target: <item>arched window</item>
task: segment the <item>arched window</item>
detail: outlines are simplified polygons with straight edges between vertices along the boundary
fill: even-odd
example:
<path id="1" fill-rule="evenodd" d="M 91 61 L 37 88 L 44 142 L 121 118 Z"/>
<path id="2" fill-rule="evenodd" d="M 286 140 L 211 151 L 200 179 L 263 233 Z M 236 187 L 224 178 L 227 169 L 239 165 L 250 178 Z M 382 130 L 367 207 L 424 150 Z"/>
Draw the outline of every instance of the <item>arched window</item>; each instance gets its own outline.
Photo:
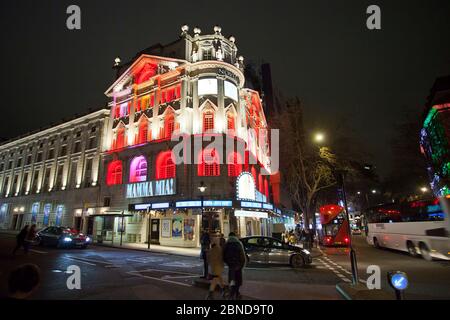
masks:
<path id="1" fill-rule="evenodd" d="M 172 151 L 164 151 L 159 153 L 156 160 L 156 171 L 155 173 L 156 179 L 162 179 L 175 178 L 176 176 L 176 166 L 174 160 Z"/>
<path id="2" fill-rule="evenodd" d="M 146 117 L 142 117 L 139 124 L 138 139 L 138 144 L 145 143 L 148 139 L 148 121 Z"/>
<path id="3" fill-rule="evenodd" d="M 174 131 L 175 127 L 175 121 L 173 113 L 167 113 L 165 117 L 164 124 L 164 138 L 170 138 L 172 135 Z"/>
<path id="4" fill-rule="evenodd" d="M 122 161 L 118 160 L 116 160 L 109 163 L 107 171 L 107 185 L 111 185 L 122 184 Z"/>
<path id="5" fill-rule="evenodd" d="M 117 130 L 116 136 L 116 140 L 115 149 L 119 149 L 124 147 L 125 145 L 125 128 L 121 127 Z"/>
<path id="6" fill-rule="evenodd" d="M 228 168 L 228 176 L 233 177 L 237 177 L 242 171 L 242 158 L 240 154 L 236 152 L 231 152 L 228 156 L 227 160 Z"/>
<path id="7" fill-rule="evenodd" d="M 235 129 L 235 119 L 234 115 L 230 112 L 228 112 L 227 115 L 227 128 L 229 132 L 229 133 L 233 134 Z"/>
<path id="8" fill-rule="evenodd" d="M 203 112 L 203 132 L 207 132 L 209 130 L 214 130 L 214 114 L 213 110 L 205 110 L 207 111 Z"/>
<path id="9" fill-rule="evenodd" d="M 129 181 L 132 182 L 139 182 L 146 181 L 147 179 L 147 162 L 144 156 L 139 156 L 132 159 L 130 166 L 130 174 Z"/>
<path id="10" fill-rule="evenodd" d="M 207 148 L 199 153 L 198 160 L 198 176 L 220 176 L 220 162 L 219 155 L 216 149 Z"/>

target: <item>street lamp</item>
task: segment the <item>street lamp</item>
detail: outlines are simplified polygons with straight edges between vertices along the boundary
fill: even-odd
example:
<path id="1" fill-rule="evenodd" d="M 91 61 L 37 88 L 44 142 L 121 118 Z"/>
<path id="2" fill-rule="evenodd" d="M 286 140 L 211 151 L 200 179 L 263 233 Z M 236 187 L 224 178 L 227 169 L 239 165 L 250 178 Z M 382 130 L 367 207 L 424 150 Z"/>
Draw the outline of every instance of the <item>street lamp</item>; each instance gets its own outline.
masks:
<path id="1" fill-rule="evenodd" d="M 198 188 L 201 193 L 201 210 L 202 218 L 203 220 L 204 208 L 204 204 L 203 206 L 204 198 L 204 192 L 206 191 L 207 187 L 205 186 L 203 180 L 202 182 L 201 180 L 200 185 Z"/>
<path id="2" fill-rule="evenodd" d="M 314 136 L 314 140 L 315 142 L 320 144 L 320 143 L 324 142 L 325 138 L 325 135 L 323 133 L 319 132 L 318 134 L 317 132 Z"/>
<path id="3" fill-rule="evenodd" d="M 377 191 L 374 189 L 370 192 L 372 192 L 372 194 L 376 194 Z"/>
<path id="4" fill-rule="evenodd" d="M 420 190 L 423 194 L 424 193 L 428 192 L 428 188 L 424 186 L 420 188 Z"/>

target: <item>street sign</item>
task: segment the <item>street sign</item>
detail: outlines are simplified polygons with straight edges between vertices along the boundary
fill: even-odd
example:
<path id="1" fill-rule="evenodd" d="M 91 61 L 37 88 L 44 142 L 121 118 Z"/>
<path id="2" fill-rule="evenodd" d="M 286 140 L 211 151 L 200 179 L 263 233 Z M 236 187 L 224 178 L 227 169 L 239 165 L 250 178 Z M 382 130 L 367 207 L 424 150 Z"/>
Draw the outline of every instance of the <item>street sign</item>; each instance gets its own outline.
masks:
<path id="1" fill-rule="evenodd" d="M 408 286 L 408 279 L 405 273 L 403 272 L 398 271 L 391 275 L 390 280 L 391 285 L 394 289 L 399 290 L 405 290 Z"/>

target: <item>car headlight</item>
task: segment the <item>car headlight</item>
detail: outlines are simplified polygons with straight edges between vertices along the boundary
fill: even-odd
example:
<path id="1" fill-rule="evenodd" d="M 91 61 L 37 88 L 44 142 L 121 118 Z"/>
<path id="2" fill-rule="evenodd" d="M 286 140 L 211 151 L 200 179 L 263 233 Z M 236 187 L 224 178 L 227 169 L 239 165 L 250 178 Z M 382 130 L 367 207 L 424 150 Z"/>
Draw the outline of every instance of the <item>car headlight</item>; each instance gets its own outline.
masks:
<path id="1" fill-rule="evenodd" d="M 310 255 L 310 251 L 309 251 L 305 249 L 303 249 L 303 252 L 308 255 Z"/>
<path id="2" fill-rule="evenodd" d="M 86 239 L 86 243 L 87 242 L 91 241 L 91 238 L 90 237 L 86 237 L 85 241 Z"/>
<path id="3" fill-rule="evenodd" d="M 65 241 L 63 242 L 71 242 L 72 240 L 73 239 L 69 237 L 65 237 L 63 240 Z"/>

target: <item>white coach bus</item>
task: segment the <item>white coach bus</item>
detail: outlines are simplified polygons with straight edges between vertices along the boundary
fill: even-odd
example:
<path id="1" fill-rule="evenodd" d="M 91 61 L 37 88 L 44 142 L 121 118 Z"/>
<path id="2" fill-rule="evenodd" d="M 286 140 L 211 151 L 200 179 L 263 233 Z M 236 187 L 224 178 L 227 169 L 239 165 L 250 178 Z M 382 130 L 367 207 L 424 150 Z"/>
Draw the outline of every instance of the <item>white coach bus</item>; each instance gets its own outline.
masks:
<path id="1" fill-rule="evenodd" d="M 386 248 L 409 252 L 413 256 L 421 255 L 425 260 L 439 259 L 450 260 L 450 221 L 449 217 L 450 201 L 449 197 L 440 199 L 422 200 L 397 204 L 393 203 L 385 204 L 366 209 L 364 213 L 364 222 L 366 229 L 366 234 L 368 243 L 378 248 Z"/>

